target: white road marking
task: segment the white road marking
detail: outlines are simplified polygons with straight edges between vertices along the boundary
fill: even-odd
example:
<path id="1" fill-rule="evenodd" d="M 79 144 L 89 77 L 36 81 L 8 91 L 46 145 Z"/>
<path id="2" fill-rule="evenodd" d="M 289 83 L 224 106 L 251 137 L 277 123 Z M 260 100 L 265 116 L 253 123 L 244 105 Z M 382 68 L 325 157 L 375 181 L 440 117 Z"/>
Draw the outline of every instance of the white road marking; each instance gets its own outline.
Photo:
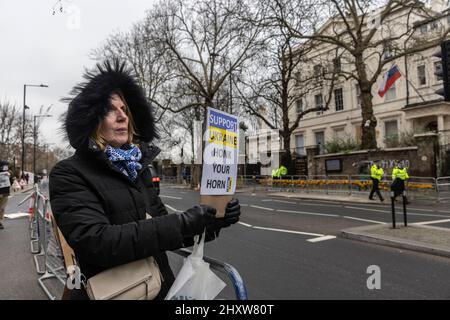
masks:
<path id="1" fill-rule="evenodd" d="M 372 220 L 366 219 L 357 218 L 348 216 L 343 216 L 343 218 L 345 218 L 355 220 L 367 222 L 370 222 L 380 224 L 387 224 L 387 223 L 379 221 Z"/>
<path id="2" fill-rule="evenodd" d="M 165 198 L 176 199 L 181 200 L 184 198 L 179 197 L 164 195 L 160 195 L 161 198 Z"/>
<path id="3" fill-rule="evenodd" d="M 310 199 L 312 200 L 308 199 L 302 199 L 302 201 L 307 202 L 313 202 L 328 203 L 332 203 L 333 200 L 322 200 Z"/>
<path id="4" fill-rule="evenodd" d="M 309 200 L 305 200 L 300 198 L 299 197 L 298 202 L 293 202 L 275 199 L 263 199 L 262 201 L 264 202 L 271 201 L 284 203 L 300 205 L 318 206 L 333 207 L 342 207 L 342 205 L 330 204 L 322 204 L 312 203 L 308 203 Z"/>
<path id="5" fill-rule="evenodd" d="M 313 243 L 327 240 L 336 239 L 336 236 L 326 235 L 325 236 L 309 239 L 306 241 L 311 242 Z"/>
<path id="6" fill-rule="evenodd" d="M 334 207 L 341 207 L 344 205 L 338 205 L 332 204 L 328 205 L 322 204 L 306 203 L 301 201 L 299 204 L 300 205 L 316 206 Z"/>
<path id="7" fill-rule="evenodd" d="M 435 212 L 435 210 L 427 209 L 417 208 L 411 207 L 407 207 L 407 209 L 421 211 L 431 212 Z"/>
<path id="8" fill-rule="evenodd" d="M 246 207 L 250 205 L 246 204 L 240 204 L 240 206 L 245 206 Z"/>
<path id="9" fill-rule="evenodd" d="M 392 214 L 392 212 L 391 211 L 383 210 L 371 209 L 360 207 L 345 206 L 345 208 L 362 210 L 369 211 L 379 212 L 384 213 Z M 408 212 L 408 208 L 407 210 L 407 215 L 415 216 L 428 217 L 448 217 L 444 215 L 427 214 L 423 213 L 414 213 Z M 403 215 L 403 209 L 400 209 L 400 211 L 397 207 L 396 214 L 398 215 Z"/>
<path id="10" fill-rule="evenodd" d="M 324 236 L 323 234 L 319 234 L 303 232 L 290 230 L 281 229 L 273 228 L 260 227 L 256 226 L 252 226 L 252 228 L 257 229 L 272 231 L 274 231 L 286 233 L 291 233 L 295 234 L 308 235 L 320 237 Z"/>
<path id="11" fill-rule="evenodd" d="M 391 213 L 390 211 L 374 209 L 371 209 L 360 207 L 345 206 L 345 208 L 354 209 L 370 211 L 377 212 L 387 213 Z"/>
<path id="12" fill-rule="evenodd" d="M 445 219 L 441 220 L 427 221 L 424 222 L 412 223 L 410 224 L 414 225 L 423 225 L 434 224 L 439 223 L 450 222 L 450 219 Z"/>
<path id="13" fill-rule="evenodd" d="M 183 212 L 180 210 L 178 210 L 166 204 L 165 205 L 166 207 L 174 211 L 175 212 Z"/>
<path id="14" fill-rule="evenodd" d="M 324 216 L 335 217 L 339 217 L 339 215 L 329 214 L 316 213 L 300 211 L 287 210 L 283 210 L 279 209 L 275 211 L 281 212 L 292 213 L 302 214 L 311 215 Z"/>
<path id="15" fill-rule="evenodd" d="M 249 206 L 251 207 L 263 210 L 274 211 L 275 209 L 264 207 L 263 207 L 252 205 Z"/>
<path id="16" fill-rule="evenodd" d="M 293 204 L 297 204 L 296 202 L 288 201 L 280 200 L 268 199 L 264 199 L 261 201 L 266 202 L 277 202 L 282 203 Z"/>
<path id="17" fill-rule="evenodd" d="M 27 213 L 17 212 L 19 213 L 12 213 L 4 214 L 4 217 L 9 219 L 13 219 L 25 217 L 29 217 L 31 215 Z"/>
<path id="18" fill-rule="evenodd" d="M 247 227 L 254 229 L 272 231 L 295 234 L 312 236 L 317 237 L 312 239 L 316 239 L 323 238 L 323 240 L 333 239 L 331 237 L 335 238 L 337 238 L 333 236 L 329 236 L 321 234 L 305 232 L 296 231 L 283 229 L 262 227 L 256 226 L 255 226 L 241 222 L 237 222 L 240 224 Z M 330 238 L 325 239 L 325 237 L 329 237 Z M 319 241 L 323 241 L 321 240 L 316 240 Z"/>
<path id="19" fill-rule="evenodd" d="M 249 227 L 250 227 L 251 229 L 252 225 L 244 223 L 239 221 L 238 224 L 240 224 L 244 226 Z"/>

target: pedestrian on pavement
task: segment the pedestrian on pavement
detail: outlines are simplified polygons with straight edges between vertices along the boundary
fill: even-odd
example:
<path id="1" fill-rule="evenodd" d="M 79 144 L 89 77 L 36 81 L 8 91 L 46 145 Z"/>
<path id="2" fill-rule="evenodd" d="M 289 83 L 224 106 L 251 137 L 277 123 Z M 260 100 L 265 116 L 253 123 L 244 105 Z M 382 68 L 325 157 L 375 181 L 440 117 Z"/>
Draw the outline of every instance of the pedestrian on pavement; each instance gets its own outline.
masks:
<path id="1" fill-rule="evenodd" d="M 4 229 L 3 221 L 5 210 L 8 200 L 10 193 L 11 180 L 12 178 L 10 172 L 8 168 L 8 162 L 3 160 L 0 160 L 0 229 Z"/>
<path id="2" fill-rule="evenodd" d="M 384 173 L 383 168 L 379 167 L 380 163 L 377 159 L 371 167 L 371 178 L 372 182 L 373 182 L 371 191 L 369 197 L 370 200 L 374 200 L 373 196 L 375 192 L 378 196 L 381 202 L 385 201 L 384 200 L 380 192 L 379 187 L 379 183 L 383 177 Z"/>
<path id="3" fill-rule="evenodd" d="M 13 192 L 17 192 L 21 190 L 21 187 L 17 179 L 18 178 L 13 178 L 13 185 L 12 183 Z"/>
<path id="4" fill-rule="evenodd" d="M 26 185 L 26 182 L 24 178 L 21 178 L 19 182 L 19 184 L 22 190 L 24 190 Z"/>
<path id="5" fill-rule="evenodd" d="M 182 172 L 182 176 L 183 184 L 186 185 L 187 185 L 187 168 L 185 167 L 183 167 Z"/>
<path id="6" fill-rule="evenodd" d="M 407 170 L 404 165 L 402 161 L 397 161 L 396 164 L 393 169 L 392 174 L 392 180 L 391 189 L 394 193 L 394 199 L 395 201 L 397 196 L 402 195 L 405 190 L 405 182 L 409 177 Z M 407 199 L 405 199 L 406 203 L 408 203 Z"/>
<path id="7" fill-rule="evenodd" d="M 112 267 L 153 256 L 159 266 L 163 281 L 157 299 L 164 299 L 174 280 L 174 276 L 168 262 L 167 251 L 193 245 L 193 236 L 202 234 L 206 228 L 206 242 L 218 236 L 220 229 L 236 223 L 240 215 L 240 206 L 236 198 L 229 202 L 223 218 L 215 218 L 216 209 L 206 205 L 198 205 L 185 211 L 169 215 L 154 187 L 149 166 L 160 150 L 150 142 L 158 136 L 151 107 L 132 72 L 121 62 L 114 60 L 98 64 L 96 71 L 87 72 L 84 77 L 87 81 L 75 87 L 72 92 L 75 97 L 65 99 L 69 104 L 64 125 L 69 142 L 76 151 L 70 158 L 60 161 L 50 173 L 49 180 L 51 206 L 58 226 L 70 246 L 74 250 L 80 270 L 86 279 Z M 71 290 L 70 299 L 88 299 L 87 291 L 83 288 Z M 151 215 L 153 219 L 146 219 L 146 213 Z"/>

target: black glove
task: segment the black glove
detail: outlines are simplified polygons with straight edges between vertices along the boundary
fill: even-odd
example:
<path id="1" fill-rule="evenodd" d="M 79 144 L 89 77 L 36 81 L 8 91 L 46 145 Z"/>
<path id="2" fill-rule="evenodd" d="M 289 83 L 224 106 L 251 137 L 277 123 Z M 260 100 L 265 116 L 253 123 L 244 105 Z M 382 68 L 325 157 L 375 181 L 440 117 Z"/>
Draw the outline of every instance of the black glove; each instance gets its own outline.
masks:
<path id="1" fill-rule="evenodd" d="M 232 224 L 238 223 L 241 212 L 240 209 L 239 199 L 232 199 L 227 205 L 225 212 L 224 217 L 220 218 L 214 218 L 213 222 L 206 228 L 206 235 L 205 242 L 213 240 L 219 236 L 220 229 L 228 227 Z"/>
<path id="2" fill-rule="evenodd" d="M 181 224 L 181 232 L 184 237 L 191 237 L 203 233 L 206 227 L 213 223 L 216 212 L 215 208 L 205 205 L 199 205 L 187 210 L 187 211 L 178 214 Z"/>

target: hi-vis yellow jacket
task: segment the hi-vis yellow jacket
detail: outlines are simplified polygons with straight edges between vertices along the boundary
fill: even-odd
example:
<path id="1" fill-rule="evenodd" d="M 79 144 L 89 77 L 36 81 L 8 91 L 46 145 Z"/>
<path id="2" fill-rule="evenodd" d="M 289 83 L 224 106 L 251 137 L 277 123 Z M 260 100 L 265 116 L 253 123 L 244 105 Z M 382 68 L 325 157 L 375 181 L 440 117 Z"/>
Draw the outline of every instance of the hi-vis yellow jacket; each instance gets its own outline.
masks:
<path id="1" fill-rule="evenodd" d="M 384 174 L 384 170 L 382 168 L 378 168 L 378 166 L 374 164 L 371 168 L 371 177 L 380 181 L 381 181 L 382 178 Z"/>
<path id="2" fill-rule="evenodd" d="M 402 180 L 405 180 L 409 178 L 409 176 L 406 168 L 401 169 L 397 167 L 395 167 L 392 172 L 392 180 L 396 180 L 394 179 L 398 178 Z"/>

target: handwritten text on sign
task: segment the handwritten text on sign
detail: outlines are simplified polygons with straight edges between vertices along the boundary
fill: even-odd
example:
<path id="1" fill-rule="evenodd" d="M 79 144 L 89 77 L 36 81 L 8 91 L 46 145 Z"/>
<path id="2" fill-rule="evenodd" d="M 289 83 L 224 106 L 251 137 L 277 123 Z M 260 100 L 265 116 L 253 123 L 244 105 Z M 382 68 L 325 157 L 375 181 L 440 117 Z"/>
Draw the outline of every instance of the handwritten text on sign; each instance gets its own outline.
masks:
<path id="1" fill-rule="evenodd" d="M 238 155 L 238 121 L 237 117 L 221 111 L 212 108 L 208 108 L 207 121 L 206 141 L 205 146 L 201 191 L 201 195 L 231 195 L 235 193 L 237 171 Z"/>

